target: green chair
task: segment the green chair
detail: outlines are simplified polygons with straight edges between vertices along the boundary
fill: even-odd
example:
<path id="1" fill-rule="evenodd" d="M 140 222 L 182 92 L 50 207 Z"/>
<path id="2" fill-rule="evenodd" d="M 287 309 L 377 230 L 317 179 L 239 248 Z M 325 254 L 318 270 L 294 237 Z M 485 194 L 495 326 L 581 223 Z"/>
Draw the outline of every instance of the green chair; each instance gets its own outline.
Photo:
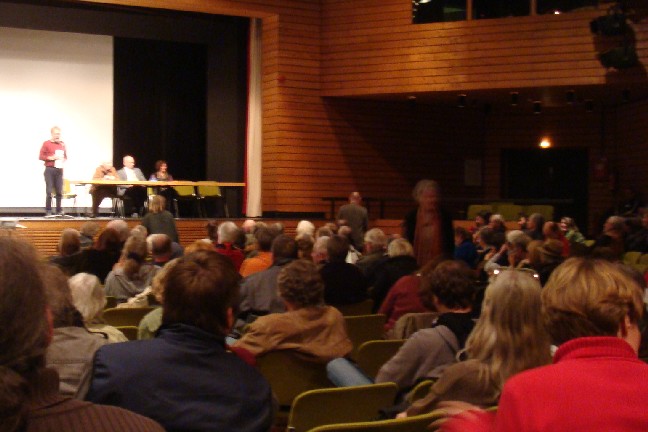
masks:
<path id="1" fill-rule="evenodd" d="M 638 263 L 641 257 L 642 253 L 637 251 L 629 251 L 624 253 L 622 260 L 624 264 L 631 265 Z"/>
<path id="2" fill-rule="evenodd" d="M 368 315 L 372 313 L 373 303 L 373 299 L 367 299 L 363 301 L 358 303 L 342 305 L 334 305 L 334 307 L 340 311 L 344 316 L 351 316 Z"/>
<path id="3" fill-rule="evenodd" d="M 525 207 L 525 211 L 528 216 L 534 213 L 538 213 L 544 216 L 545 220 L 549 221 L 553 220 L 554 214 L 554 206 L 550 205 L 530 205 Z"/>
<path id="4" fill-rule="evenodd" d="M 384 325 L 386 321 L 386 316 L 382 314 L 372 314 L 374 315 L 344 316 L 345 319 L 347 334 L 353 345 L 353 350 L 351 354 L 351 358 L 355 359 L 359 348 L 363 343 L 372 340 L 379 340 L 384 339 Z"/>
<path id="5" fill-rule="evenodd" d="M 133 326 L 137 327 L 142 318 L 148 313 L 154 309 L 153 307 L 143 307 L 139 308 L 113 308 L 105 309 L 102 316 L 104 321 L 108 324 L 115 327 L 126 326 Z"/>
<path id="6" fill-rule="evenodd" d="M 201 209 L 203 217 L 212 217 L 207 213 L 206 201 L 214 201 L 220 207 L 219 211 L 224 218 L 229 218 L 229 211 L 225 201 L 221 193 L 219 186 L 204 184 L 206 182 L 197 182 L 197 191 L 200 201 Z"/>
<path id="7" fill-rule="evenodd" d="M 310 430 L 310 432 L 355 432 L 359 431 L 374 432 L 424 432 L 432 430 L 436 430 L 436 428 L 430 429 L 430 425 L 434 423 L 433 427 L 437 427 L 445 418 L 446 414 L 441 410 L 437 410 L 426 414 L 399 419 L 387 420 L 368 422 L 347 423 L 319 426 Z"/>
<path id="8" fill-rule="evenodd" d="M 365 342 L 358 348 L 356 358 L 356 363 L 369 377 L 374 378 L 382 366 L 397 353 L 401 346 L 404 344 L 405 340 L 401 339 L 402 340 L 372 340 Z"/>
<path id="9" fill-rule="evenodd" d="M 176 217 L 180 217 L 178 205 L 179 201 L 187 201 L 192 203 L 194 210 L 198 217 L 203 217 L 200 202 L 200 196 L 196 192 L 194 186 L 175 186 L 173 187 L 177 193 L 176 197 L 174 197 L 173 202 Z"/>
<path id="10" fill-rule="evenodd" d="M 495 213 L 501 214 L 503 218 L 507 221 L 517 221 L 519 217 L 519 214 L 523 212 L 524 208 L 520 205 L 512 204 L 500 204 L 495 208 Z"/>
<path id="11" fill-rule="evenodd" d="M 361 386 L 311 390 L 301 394 L 295 399 L 291 408 L 288 423 L 288 432 L 304 432 L 321 425 L 341 423 L 371 421 L 378 418 L 379 410 L 393 404 L 398 391 L 396 384 L 392 383 L 383 383 Z"/>
<path id="12" fill-rule="evenodd" d="M 303 392 L 316 389 L 331 387 L 332 385 L 327 376 L 325 364 L 306 361 L 290 351 L 273 351 L 258 357 L 257 362 L 258 367 L 262 375 L 268 380 L 280 406 L 283 410 L 287 410 L 292 404 L 294 399 Z"/>
<path id="13" fill-rule="evenodd" d="M 406 397 L 407 401 L 411 404 L 418 400 L 423 398 L 428 395 L 431 387 L 434 383 L 436 381 L 431 379 L 427 379 L 420 382 L 408 393 Z"/>

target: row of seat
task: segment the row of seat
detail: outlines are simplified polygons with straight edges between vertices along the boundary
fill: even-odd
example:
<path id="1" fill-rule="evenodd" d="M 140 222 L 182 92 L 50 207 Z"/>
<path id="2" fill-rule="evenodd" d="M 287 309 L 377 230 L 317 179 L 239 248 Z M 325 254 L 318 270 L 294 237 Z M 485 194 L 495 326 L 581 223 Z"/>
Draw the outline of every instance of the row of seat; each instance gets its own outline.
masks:
<path id="1" fill-rule="evenodd" d="M 648 253 L 644 253 L 637 251 L 630 251 L 623 254 L 622 260 L 624 263 L 639 270 L 642 274 L 648 271 Z"/>
<path id="2" fill-rule="evenodd" d="M 494 202 L 487 204 L 478 204 L 468 205 L 467 216 L 466 216 L 468 220 L 474 220 L 478 213 L 482 211 L 486 211 L 492 214 L 494 213 L 501 214 L 506 221 L 514 221 L 518 219 L 521 212 L 522 213 L 529 215 L 536 213 L 542 214 L 546 220 L 553 220 L 554 214 L 554 206 L 550 205 L 530 205 L 524 206 L 506 202 Z"/>

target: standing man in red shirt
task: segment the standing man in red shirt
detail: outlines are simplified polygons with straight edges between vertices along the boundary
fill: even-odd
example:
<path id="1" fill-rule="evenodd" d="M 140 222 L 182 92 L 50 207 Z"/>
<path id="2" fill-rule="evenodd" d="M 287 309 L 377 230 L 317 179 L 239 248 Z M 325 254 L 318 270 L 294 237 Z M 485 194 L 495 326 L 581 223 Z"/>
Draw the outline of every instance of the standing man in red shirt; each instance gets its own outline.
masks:
<path id="1" fill-rule="evenodd" d="M 63 165 L 67 158 L 65 144 L 60 140 L 61 132 L 59 127 L 55 126 L 51 128 L 51 139 L 44 142 L 40 151 L 39 159 L 44 161 L 45 168 L 44 175 L 46 186 L 46 216 L 52 215 L 52 208 L 51 203 L 52 199 L 51 194 L 53 188 L 55 190 L 56 202 L 56 214 L 63 215 L 61 204 L 63 185 Z"/>

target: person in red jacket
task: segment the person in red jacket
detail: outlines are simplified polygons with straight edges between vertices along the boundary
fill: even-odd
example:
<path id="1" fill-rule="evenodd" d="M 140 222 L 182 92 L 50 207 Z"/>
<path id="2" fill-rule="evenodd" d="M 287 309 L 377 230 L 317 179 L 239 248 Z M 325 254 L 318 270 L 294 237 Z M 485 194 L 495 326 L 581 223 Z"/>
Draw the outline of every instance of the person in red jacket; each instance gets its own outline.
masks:
<path id="1" fill-rule="evenodd" d="M 51 194 L 53 189 L 55 191 L 56 203 L 56 214 L 62 214 L 61 204 L 63 188 L 63 165 L 67 158 L 65 143 L 60 139 L 61 131 L 59 127 L 55 126 L 51 128 L 51 138 L 43 143 L 39 155 L 39 159 L 44 162 L 45 168 L 44 175 L 46 187 L 46 203 L 45 208 L 47 217 L 52 214 L 52 208 L 51 204 L 52 198 Z"/>
<path id="2" fill-rule="evenodd" d="M 641 338 L 640 324 L 644 310 L 641 287 L 620 264 L 582 258 L 571 258 L 553 272 L 542 292 L 543 309 L 547 329 L 558 348 L 554 356 L 553 364 L 523 372 L 513 377 L 505 384 L 496 414 L 472 410 L 449 421 L 443 426 L 443 431 L 513 431 L 517 432 L 604 431 L 640 432 L 648 430 L 648 412 L 645 407 L 648 400 L 648 365 L 637 357 Z"/>

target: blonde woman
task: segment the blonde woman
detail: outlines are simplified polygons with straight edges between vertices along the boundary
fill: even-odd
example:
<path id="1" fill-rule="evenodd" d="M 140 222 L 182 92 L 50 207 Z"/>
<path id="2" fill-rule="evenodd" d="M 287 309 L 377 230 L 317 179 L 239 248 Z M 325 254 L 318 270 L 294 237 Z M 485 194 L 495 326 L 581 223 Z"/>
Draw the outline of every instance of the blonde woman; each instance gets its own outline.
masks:
<path id="1" fill-rule="evenodd" d="M 434 410 L 440 401 L 457 400 L 484 407 L 496 405 L 505 382 L 512 376 L 522 371 L 547 364 L 551 362 L 549 337 L 543 326 L 541 311 L 541 288 L 539 282 L 529 273 L 518 270 L 503 270 L 487 288 L 484 299 L 481 317 L 467 341 L 465 350 L 468 360 L 450 366 L 431 388 L 429 395 L 418 401 L 398 416 L 402 417 L 420 414 Z"/>
<path id="2" fill-rule="evenodd" d="M 170 212 L 166 210 L 166 199 L 160 195 L 155 195 L 151 200 L 148 213 L 143 218 L 141 223 L 147 230 L 149 234 L 165 234 L 169 236 L 173 242 L 179 243 L 179 238 L 174 217 Z"/>

